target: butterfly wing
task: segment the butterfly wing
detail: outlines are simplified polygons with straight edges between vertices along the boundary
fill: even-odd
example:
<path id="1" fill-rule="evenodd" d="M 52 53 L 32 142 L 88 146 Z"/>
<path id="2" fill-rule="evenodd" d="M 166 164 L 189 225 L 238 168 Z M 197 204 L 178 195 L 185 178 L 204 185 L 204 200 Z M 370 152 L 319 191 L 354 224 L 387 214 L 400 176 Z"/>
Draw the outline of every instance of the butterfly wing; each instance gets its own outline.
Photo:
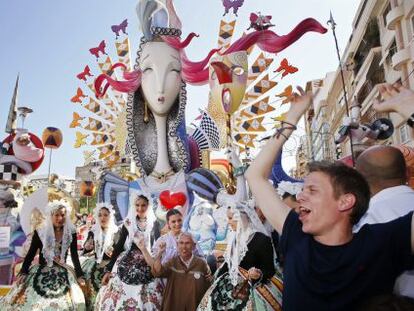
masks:
<path id="1" fill-rule="evenodd" d="M 250 22 L 252 23 L 256 23 L 258 18 L 258 15 L 254 13 L 251 13 L 250 16 Z"/>
<path id="2" fill-rule="evenodd" d="M 285 69 L 288 64 L 287 59 L 285 58 L 283 59 L 282 60 L 279 67 L 276 70 L 276 72 L 280 72 L 284 70 L 285 70 Z"/>
<path id="3" fill-rule="evenodd" d="M 87 65 L 86 65 L 84 70 L 84 74 L 90 76 L 92 76 L 90 72 L 90 67 Z"/>
<path id="4" fill-rule="evenodd" d="M 79 73 L 76 77 L 80 80 L 82 80 L 86 81 L 85 73 L 83 72 Z"/>
<path id="5" fill-rule="evenodd" d="M 292 74 L 298 71 L 298 68 L 291 65 L 287 68 L 287 71 Z"/>
<path id="6" fill-rule="evenodd" d="M 86 97 L 83 93 L 82 89 L 78 87 L 77 91 L 77 95 L 79 98 L 82 97 Z"/>
<path id="7" fill-rule="evenodd" d="M 79 96 L 77 95 L 76 95 L 72 97 L 71 100 L 72 103 L 80 103 L 82 102 Z"/>
<path id="8" fill-rule="evenodd" d="M 86 139 L 88 136 L 88 134 L 83 134 L 80 132 L 76 132 L 76 140 L 74 146 L 76 148 L 80 148 L 82 146 L 86 144 Z"/>
<path id="9" fill-rule="evenodd" d="M 78 113 L 74 112 L 73 113 L 73 120 L 70 125 L 70 128 L 74 128 L 80 126 L 80 121 L 84 119 L 84 118 L 79 115 Z"/>
<path id="10" fill-rule="evenodd" d="M 128 26 L 128 22 L 126 18 L 119 26 L 120 26 L 120 30 L 121 28 L 124 32 L 127 26 Z"/>
<path id="11" fill-rule="evenodd" d="M 98 58 L 100 56 L 98 55 L 99 49 L 95 47 L 96 48 L 93 48 L 89 49 L 89 52 L 93 55 Z"/>
<path id="12" fill-rule="evenodd" d="M 103 52 L 101 53 L 106 54 L 105 49 L 106 45 L 105 40 L 102 40 L 100 44 L 99 43 L 98 51 Z"/>

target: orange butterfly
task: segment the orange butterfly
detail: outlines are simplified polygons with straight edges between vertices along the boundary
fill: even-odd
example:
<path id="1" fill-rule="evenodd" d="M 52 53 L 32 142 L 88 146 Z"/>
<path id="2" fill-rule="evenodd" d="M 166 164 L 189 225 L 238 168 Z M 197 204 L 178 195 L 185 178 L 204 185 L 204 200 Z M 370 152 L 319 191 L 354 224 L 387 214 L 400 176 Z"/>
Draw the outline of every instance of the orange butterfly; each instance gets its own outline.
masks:
<path id="1" fill-rule="evenodd" d="M 84 118 L 79 115 L 78 113 L 74 112 L 73 113 L 73 120 L 70 125 L 70 128 L 74 128 L 80 126 L 80 121 L 84 119 Z"/>
<path id="2" fill-rule="evenodd" d="M 276 94 L 276 96 L 281 98 L 285 97 L 282 102 L 281 105 L 285 104 L 289 102 L 293 92 L 293 88 L 292 85 L 290 85 L 286 87 L 282 93 L 278 94 Z"/>
<path id="3" fill-rule="evenodd" d="M 86 77 L 89 76 L 89 77 L 93 76 L 90 72 L 90 68 L 87 64 L 82 72 L 80 73 L 76 76 L 77 78 L 86 82 Z"/>
<path id="4" fill-rule="evenodd" d="M 298 68 L 293 66 L 289 64 L 287 59 L 285 57 L 281 62 L 279 67 L 273 72 L 282 72 L 282 78 L 288 75 L 288 74 L 292 74 L 297 72 L 298 70 Z"/>
<path id="5" fill-rule="evenodd" d="M 84 95 L 82 90 L 80 89 L 82 88 L 78 88 L 77 90 L 77 94 L 71 98 L 71 102 L 76 103 L 82 103 L 82 98 L 84 98 L 88 96 Z"/>

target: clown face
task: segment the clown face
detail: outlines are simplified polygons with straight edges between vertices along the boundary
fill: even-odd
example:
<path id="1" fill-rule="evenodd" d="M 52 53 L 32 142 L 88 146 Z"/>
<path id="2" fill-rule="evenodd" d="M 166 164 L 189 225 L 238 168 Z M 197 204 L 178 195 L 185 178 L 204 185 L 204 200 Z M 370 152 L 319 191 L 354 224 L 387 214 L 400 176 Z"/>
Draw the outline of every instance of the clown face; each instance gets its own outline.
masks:
<path id="1" fill-rule="evenodd" d="M 179 93 L 181 85 L 181 64 L 179 52 L 164 42 L 148 42 L 143 47 L 140 59 L 140 69 L 142 72 L 142 80 L 141 85 L 144 98 L 153 114 L 159 116 L 164 116 L 168 114 L 176 99 Z"/>
<path id="2" fill-rule="evenodd" d="M 214 58 L 210 64 L 209 71 L 209 81 L 211 93 L 211 97 L 214 103 L 221 103 L 225 112 L 231 114 L 237 110 L 243 99 L 247 85 L 248 69 L 248 59 L 247 52 L 243 51 L 239 51 Z"/>

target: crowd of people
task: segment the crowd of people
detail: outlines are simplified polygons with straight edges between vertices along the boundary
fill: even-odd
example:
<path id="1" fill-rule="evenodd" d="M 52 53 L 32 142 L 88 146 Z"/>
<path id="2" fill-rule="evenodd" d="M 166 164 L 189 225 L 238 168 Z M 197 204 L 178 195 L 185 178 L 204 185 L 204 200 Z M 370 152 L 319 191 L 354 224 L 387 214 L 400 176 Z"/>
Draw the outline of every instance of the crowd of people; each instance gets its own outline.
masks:
<path id="1" fill-rule="evenodd" d="M 120 227 L 116 226 L 113 207 L 109 204 L 98 204 L 94 210 L 94 222 L 87 235 L 82 251 L 78 254 L 76 230 L 70 219 L 70 207 L 64 200 L 48 203 L 48 216 L 40 229 L 34 231 L 30 246 L 14 286 L 8 294 L 0 300 L 1 310 L 255 310 L 365 310 L 414 310 L 414 190 L 407 186 L 407 168 L 402 153 L 396 148 L 389 146 L 372 146 L 359 155 L 353 168 L 337 162 L 313 162 L 308 165 L 309 172 L 302 184 L 282 182 L 276 190 L 267 178 L 277 155 L 311 102 L 311 95 L 298 88 L 299 93 L 293 95 L 291 107 L 283 124 L 251 164 L 245 175 L 254 199 L 227 208 L 227 218 L 231 233 L 228 238 L 223 264 L 218 267 L 215 261 L 207 261 L 195 238 L 189 232 L 183 232 L 183 216 L 177 208 L 167 211 L 164 231 L 146 196 L 138 193 L 131 193 L 129 212 Z M 406 119 L 414 117 L 414 92 L 390 85 L 381 85 L 380 90 L 383 100 L 375 104 L 376 110 L 396 112 Z"/>

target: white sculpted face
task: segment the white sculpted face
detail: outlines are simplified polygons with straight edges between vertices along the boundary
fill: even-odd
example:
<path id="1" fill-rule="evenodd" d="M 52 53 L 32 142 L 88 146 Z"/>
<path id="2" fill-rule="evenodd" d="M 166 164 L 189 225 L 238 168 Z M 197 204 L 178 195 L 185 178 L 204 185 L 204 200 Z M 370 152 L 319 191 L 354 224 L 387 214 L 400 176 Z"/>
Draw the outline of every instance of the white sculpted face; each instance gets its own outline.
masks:
<path id="1" fill-rule="evenodd" d="M 179 93 L 181 84 L 181 75 L 180 77 L 181 67 L 180 56 L 178 51 L 167 44 L 163 42 L 149 42 L 144 45 L 141 55 L 140 64 L 140 68 L 142 72 L 142 80 L 141 85 L 144 97 L 148 104 L 150 109 L 154 115 L 163 116 L 168 115 L 168 114 L 176 99 Z"/>

